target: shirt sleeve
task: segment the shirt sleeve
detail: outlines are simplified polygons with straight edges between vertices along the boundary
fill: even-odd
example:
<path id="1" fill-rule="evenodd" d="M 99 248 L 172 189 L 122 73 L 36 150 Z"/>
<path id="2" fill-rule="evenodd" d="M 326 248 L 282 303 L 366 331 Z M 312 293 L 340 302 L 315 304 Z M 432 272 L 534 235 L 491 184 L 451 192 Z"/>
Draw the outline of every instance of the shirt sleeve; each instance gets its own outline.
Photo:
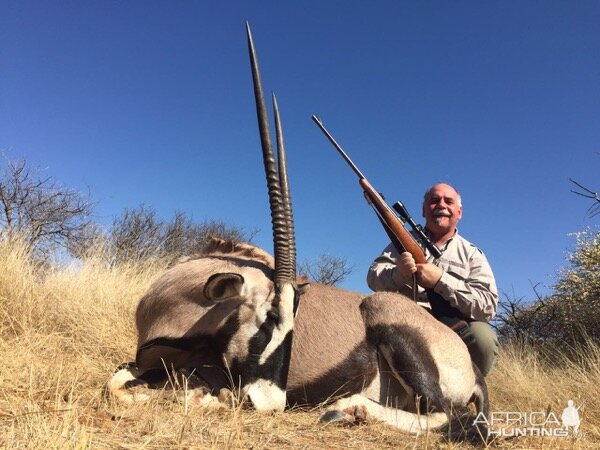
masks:
<path id="1" fill-rule="evenodd" d="M 475 320 L 488 321 L 493 318 L 496 312 L 498 301 L 498 295 L 495 280 L 490 266 L 484 254 L 476 247 L 469 260 L 469 274 L 464 280 L 444 270 L 441 278 L 433 290 L 445 299 L 453 306 L 467 316 Z"/>
<path id="2" fill-rule="evenodd" d="M 367 285 L 374 291 L 385 291 L 400 292 L 406 295 L 411 295 L 412 289 L 412 279 L 403 279 L 399 272 L 395 270 L 396 266 L 396 262 L 399 255 L 394 246 L 390 244 L 383 251 L 380 256 L 376 258 L 370 267 L 367 274 Z"/>

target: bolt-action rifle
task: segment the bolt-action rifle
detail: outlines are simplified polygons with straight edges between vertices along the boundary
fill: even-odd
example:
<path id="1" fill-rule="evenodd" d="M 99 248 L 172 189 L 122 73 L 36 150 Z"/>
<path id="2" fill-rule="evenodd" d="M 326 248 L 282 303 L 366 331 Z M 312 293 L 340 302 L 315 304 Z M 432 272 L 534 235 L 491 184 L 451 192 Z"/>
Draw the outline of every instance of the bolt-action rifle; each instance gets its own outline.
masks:
<path id="1" fill-rule="evenodd" d="M 427 248 L 436 259 L 441 256 L 441 252 L 424 233 L 421 227 L 415 223 L 406 210 L 401 202 L 394 203 L 394 209 L 400 214 L 399 218 L 387 204 L 383 198 L 373 187 L 341 147 L 323 125 L 321 121 L 317 116 L 313 114 L 312 119 L 333 145 L 359 178 L 359 184 L 363 188 L 365 196 L 374 209 L 380 221 L 398 253 L 409 251 L 417 264 L 427 263 L 423 248 Z M 426 289 L 425 291 L 435 317 L 448 326 L 454 329 L 465 324 L 463 314 L 451 305 L 442 297 L 432 289 Z M 404 226 L 405 221 L 414 229 L 414 236 L 406 230 Z"/>
<path id="2" fill-rule="evenodd" d="M 374 209 L 386 232 L 399 253 L 407 251 L 412 255 L 416 263 L 426 263 L 426 258 L 422 247 L 426 247 L 436 259 L 441 256 L 441 252 L 429 239 L 423 232 L 421 226 L 416 224 L 401 202 L 395 202 L 394 209 L 401 215 L 399 216 L 391 209 L 383 198 L 373 187 L 362 173 L 328 131 L 317 116 L 313 115 L 313 120 L 356 174 L 359 178 L 359 183 L 363 190 L 368 202 Z M 414 231 L 415 236 L 406 230 L 404 225 L 407 221 Z"/>

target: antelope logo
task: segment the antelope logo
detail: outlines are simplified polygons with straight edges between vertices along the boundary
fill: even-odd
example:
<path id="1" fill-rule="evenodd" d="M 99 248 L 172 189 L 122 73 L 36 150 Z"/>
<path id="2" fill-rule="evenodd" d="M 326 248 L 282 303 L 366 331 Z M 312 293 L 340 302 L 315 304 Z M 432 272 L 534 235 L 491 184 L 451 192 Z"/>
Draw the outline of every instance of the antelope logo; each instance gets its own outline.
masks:
<path id="1" fill-rule="evenodd" d="M 273 224 L 274 258 L 260 248 L 247 244 L 214 240 L 202 255 L 181 261 L 156 280 L 140 301 L 136 314 L 138 345 L 135 365 L 120 369 L 109 382 L 109 392 L 120 401 L 132 401 L 145 398 L 138 387 L 152 387 L 165 376 L 165 367 L 192 375 L 203 387 L 203 405 L 225 401 L 230 390 L 236 390 L 257 410 L 283 410 L 286 405 L 316 405 L 327 401 L 330 405 L 321 417 L 323 421 L 348 420 L 352 422 L 377 420 L 413 433 L 447 424 L 453 408 L 462 408 L 473 400 L 479 412 L 488 414 L 487 389 L 483 378 L 472 363 L 466 347 L 456 334 L 406 297 L 392 293 L 378 293 L 368 296 L 322 285 L 300 286 L 296 280 L 296 254 L 291 201 L 288 184 L 281 123 L 275 95 L 273 101 L 278 154 L 276 159 L 272 148 L 257 59 L 250 28 L 246 25 L 260 135 Z"/>

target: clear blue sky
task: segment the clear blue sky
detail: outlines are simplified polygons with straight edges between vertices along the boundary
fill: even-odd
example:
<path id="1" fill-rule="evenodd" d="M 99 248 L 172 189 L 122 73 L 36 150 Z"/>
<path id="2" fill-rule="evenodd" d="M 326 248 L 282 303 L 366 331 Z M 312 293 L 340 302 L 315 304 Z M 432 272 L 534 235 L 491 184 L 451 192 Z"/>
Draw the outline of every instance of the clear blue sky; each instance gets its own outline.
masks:
<path id="1" fill-rule="evenodd" d="M 600 190 L 600 3 L 589 1 L 448 1 L 294 1 L 1 2 L 0 11 L 0 148 L 12 159 L 23 157 L 70 188 L 91 193 L 98 203 L 96 220 L 106 225 L 125 208 L 145 203 L 167 218 L 180 209 L 200 221 L 211 217 L 260 232 L 254 242 L 272 251 L 266 191 L 262 170 L 245 35 L 245 20 L 251 22 L 266 91 L 276 91 L 284 123 L 300 260 L 313 259 L 322 253 L 346 257 L 356 270 L 344 284 L 346 288 L 369 292 L 364 279 L 368 265 L 386 244 L 386 236 L 362 196 L 356 178 L 309 118 L 316 112 L 378 190 L 391 202 L 401 198 L 419 220 L 422 192 L 436 180 L 450 181 L 460 189 L 465 207 L 460 232 L 486 251 L 501 290 L 532 298 L 531 282 L 550 286 L 574 240 L 568 234 L 599 222 L 584 215 L 589 203 L 570 193 L 569 176 Z"/>

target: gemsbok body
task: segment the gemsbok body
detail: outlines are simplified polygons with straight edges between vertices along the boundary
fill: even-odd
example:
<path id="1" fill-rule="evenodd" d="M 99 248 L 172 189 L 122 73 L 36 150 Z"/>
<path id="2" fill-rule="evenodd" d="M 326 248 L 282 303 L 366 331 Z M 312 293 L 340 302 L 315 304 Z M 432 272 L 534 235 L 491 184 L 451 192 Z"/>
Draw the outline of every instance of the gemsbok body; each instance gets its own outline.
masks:
<path id="1" fill-rule="evenodd" d="M 379 420 L 411 433 L 447 424 L 455 408 L 461 409 L 473 400 L 478 411 L 488 413 L 487 387 L 459 336 L 407 297 L 393 293 L 376 293 L 369 296 L 319 284 L 301 285 L 296 280 L 296 255 L 291 204 L 285 162 L 285 154 L 277 104 L 274 99 L 278 154 L 276 159 L 271 146 L 259 73 L 250 31 L 247 27 L 258 116 L 274 233 L 274 257 L 254 245 L 214 239 L 201 255 L 184 259 L 157 279 L 140 301 L 136 314 L 138 344 L 135 364 L 117 372 L 109 382 L 109 391 L 117 400 L 132 401 L 143 398 L 139 387 L 154 385 L 170 371 L 191 374 L 202 386 L 202 404 L 223 403 L 228 397 L 222 393 L 234 392 L 258 410 L 283 410 L 286 405 L 328 405 L 322 421 L 347 420 L 351 422 Z"/>

